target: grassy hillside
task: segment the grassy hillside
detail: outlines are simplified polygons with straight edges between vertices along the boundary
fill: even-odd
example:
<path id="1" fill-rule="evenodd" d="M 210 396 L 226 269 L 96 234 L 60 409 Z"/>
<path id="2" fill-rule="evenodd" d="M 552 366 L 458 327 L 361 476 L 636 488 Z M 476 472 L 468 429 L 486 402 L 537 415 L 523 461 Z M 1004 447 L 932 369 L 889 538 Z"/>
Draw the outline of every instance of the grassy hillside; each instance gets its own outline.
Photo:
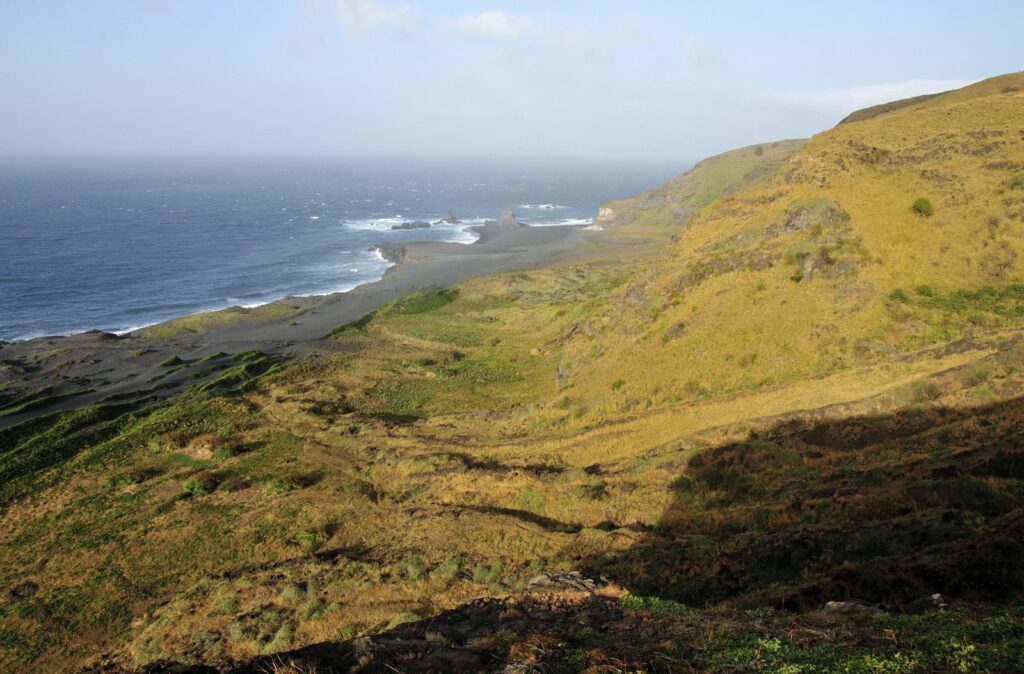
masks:
<path id="1" fill-rule="evenodd" d="M 600 220 L 607 231 L 572 265 L 486 277 L 404 298 L 330 334 L 324 349 L 295 363 L 231 371 L 230 378 L 147 408 L 91 407 L 0 432 L 0 662 L 7 671 L 77 671 L 81 664 L 100 661 L 136 666 L 162 658 L 216 664 L 397 629 L 419 634 L 413 622 L 480 597 L 518 595 L 538 573 L 578 571 L 612 579 L 633 593 L 612 601 L 585 635 L 569 602 L 570 623 L 495 622 L 472 648 L 493 665 L 542 666 L 548 671 L 904 671 L 1009 671 L 1021 655 L 1021 553 L 1024 475 L 1017 437 L 1021 426 L 1024 200 L 1024 76 L 1013 74 L 838 127 L 810 139 L 757 146 L 715 157 L 656 191 L 609 205 Z M 889 615 L 824 623 L 807 612 L 853 596 L 882 606 Z M 914 619 L 901 613 L 934 591 L 950 595 L 955 609 Z"/>
<path id="2" fill-rule="evenodd" d="M 647 192 L 630 198 L 606 203 L 595 222 L 610 229 L 609 236 L 617 238 L 636 236 L 670 237 L 679 235 L 687 222 L 699 211 L 718 198 L 755 182 L 761 177 L 774 173 L 783 162 L 802 146 L 804 140 L 787 140 L 758 145 L 731 151 L 699 162 L 691 171 Z"/>
<path id="3" fill-rule="evenodd" d="M 890 355 L 1018 324 L 1018 286 L 1024 270 L 1018 259 L 1024 240 L 1024 142 L 1020 122 L 1024 99 L 1024 76 L 1016 75 L 985 82 L 865 121 L 843 125 L 814 137 L 777 171 L 751 188 L 725 196 L 703 207 L 667 256 L 641 271 L 609 298 L 607 308 L 581 326 L 563 350 L 567 407 L 589 406 L 583 419 L 601 419 L 630 407 L 643 409 L 760 388 L 874 362 Z M 915 212 L 914 203 L 923 198 L 930 202 L 930 214 Z M 605 395 L 613 383 L 631 373 L 616 395 Z"/>

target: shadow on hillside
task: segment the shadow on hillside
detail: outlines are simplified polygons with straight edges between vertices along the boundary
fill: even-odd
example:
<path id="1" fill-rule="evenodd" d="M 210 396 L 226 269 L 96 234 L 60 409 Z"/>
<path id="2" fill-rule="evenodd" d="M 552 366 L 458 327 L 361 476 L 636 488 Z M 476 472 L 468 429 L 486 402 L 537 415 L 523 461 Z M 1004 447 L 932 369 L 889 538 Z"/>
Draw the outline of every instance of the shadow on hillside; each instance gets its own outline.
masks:
<path id="1" fill-rule="evenodd" d="M 743 606 L 766 605 L 797 610 L 817 608 L 827 601 L 858 598 L 899 610 L 937 591 L 952 597 L 982 600 L 1007 600 L 1020 597 L 1024 586 L 1024 403 L 1024 399 L 967 409 L 935 408 L 825 422 L 787 422 L 748 440 L 712 448 L 692 458 L 685 473 L 671 483 L 675 496 L 655 529 L 627 551 L 584 559 L 580 571 L 592 577 L 607 576 L 639 594 L 659 596 L 699 607 L 726 602 Z"/>

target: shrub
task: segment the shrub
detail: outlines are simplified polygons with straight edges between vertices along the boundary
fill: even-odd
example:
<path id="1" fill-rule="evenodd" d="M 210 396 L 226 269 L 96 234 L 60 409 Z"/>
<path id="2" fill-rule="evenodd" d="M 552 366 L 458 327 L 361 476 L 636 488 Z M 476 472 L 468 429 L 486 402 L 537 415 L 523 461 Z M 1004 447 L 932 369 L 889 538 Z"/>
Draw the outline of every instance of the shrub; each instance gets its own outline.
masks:
<path id="1" fill-rule="evenodd" d="M 399 563 L 399 567 L 406 579 L 412 583 L 418 583 L 423 579 L 424 573 L 422 558 L 416 554 L 411 554 L 404 559 Z"/>
<path id="2" fill-rule="evenodd" d="M 227 444 L 229 445 L 222 445 L 215 450 L 213 454 L 214 458 L 218 460 L 226 460 L 238 455 L 241 451 L 237 445 Z"/>
<path id="3" fill-rule="evenodd" d="M 611 388 L 614 392 L 620 389 L 626 384 L 625 380 L 621 379 L 616 379 L 611 385 Z"/>
<path id="4" fill-rule="evenodd" d="M 503 574 L 505 569 L 504 560 L 498 559 L 492 561 L 489 567 L 478 563 L 474 568 L 473 575 L 473 581 L 480 584 L 487 585 L 497 582 Z"/>
<path id="5" fill-rule="evenodd" d="M 215 475 L 209 472 L 203 472 L 192 476 L 185 481 L 182 488 L 183 494 L 190 497 L 199 497 L 207 495 L 216 488 L 218 481 Z"/>
<path id="6" fill-rule="evenodd" d="M 457 575 L 463 562 L 462 557 L 458 555 L 449 559 L 434 569 L 431 573 L 431 577 L 450 578 Z"/>
<path id="7" fill-rule="evenodd" d="M 214 614 L 223 615 L 234 615 L 238 612 L 239 604 L 237 593 L 232 592 L 218 599 L 214 604 L 212 609 Z"/>
<path id="8" fill-rule="evenodd" d="M 651 596 L 650 597 L 630 594 L 626 593 L 620 600 L 623 606 L 632 611 L 648 613 L 657 616 L 670 616 L 685 617 L 693 614 L 693 610 L 685 605 L 675 601 Z"/>
<path id="9" fill-rule="evenodd" d="M 910 301 L 910 297 L 906 291 L 900 288 L 896 288 L 889 294 L 889 298 L 895 301 L 903 303 L 907 303 Z"/>
<path id="10" fill-rule="evenodd" d="M 286 649 L 291 645 L 293 638 L 293 629 L 292 625 L 288 623 L 284 623 L 278 628 L 270 642 L 264 646 L 264 652 L 271 653 L 281 651 Z"/>
<path id="11" fill-rule="evenodd" d="M 265 484 L 264 491 L 267 495 L 274 496 L 286 493 L 296 488 L 296 486 L 291 480 L 273 479 Z"/>
<path id="12" fill-rule="evenodd" d="M 309 554 L 313 554 L 319 550 L 326 542 L 326 537 L 322 532 L 309 530 L 304 530 L 297 534 L 296 539 L 300 546 Z"/>
<path id="13" fill-rule="evenodd" d="M 977 364 L 968 372 L 965 378 L 965 383 L 971 386 L 976 386 L 981 384 L 988 380 L 991 375 L 991 370 L 986 364 Z"/>
<path id="14" fill-rule="evenodd" d="M 112 475 L 106 478 L 103 483 L 104 488 L 111 490 L 124 486 L 141 483 L 154 476 L 157 473 L 152 468 L 138 467 L 134 467 L 123 472 Z"/>
<path id="15" fill-rule="evenodd" d="M 545 501 L 541 495 L 531 488 L 524 488 L 518 495 L 515 501 L 515 506 L 519 509 L 534 512 L 543 512 L 545 505 Z"/>
<path id="16" fill-rule="evenodd" d="M 692 490 L 694 485 L 691 479 L 684 475 L 678 476 L 670 482 L 670 489 L 675 491 L 684 492 Z"/>
<path id="17" fill-rule="evenodd" d="M 917 214 L 927 217 L 933 215 L 934 211 L 933 207 L 929 199 L 925 197 L 920 197 L 913 202 L 912 209 Z"/>
<path id="18" fill-rule="evenodd" d="M 279 594 L 279 600 L 286 605 L 294 606 L 302 602 L 306 596 L 305 588 L 293 583 L 289 583 L 284 586 Z"/>

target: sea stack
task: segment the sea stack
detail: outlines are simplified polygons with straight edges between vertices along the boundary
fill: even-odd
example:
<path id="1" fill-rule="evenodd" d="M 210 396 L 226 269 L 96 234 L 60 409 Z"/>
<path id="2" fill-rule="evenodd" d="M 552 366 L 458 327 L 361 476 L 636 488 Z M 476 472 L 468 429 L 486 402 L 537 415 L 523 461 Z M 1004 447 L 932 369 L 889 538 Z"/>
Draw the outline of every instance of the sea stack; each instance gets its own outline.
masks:
<path id="1" fill-rule="evenodd" d="M 517 221 L 513 209 L 509 208 L 504 210 L 496 224 L 497 226 L 508 227 L 521 227 L 524 225 Z"/>

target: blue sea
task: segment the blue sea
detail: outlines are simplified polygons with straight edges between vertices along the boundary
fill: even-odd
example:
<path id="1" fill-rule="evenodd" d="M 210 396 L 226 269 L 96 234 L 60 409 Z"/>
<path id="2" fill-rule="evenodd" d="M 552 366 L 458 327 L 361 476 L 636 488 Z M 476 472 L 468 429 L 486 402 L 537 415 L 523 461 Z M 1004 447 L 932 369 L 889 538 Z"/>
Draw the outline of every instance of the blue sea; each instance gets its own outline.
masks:
<path id="1" fill-rule="evenodd" d="M 254 306 L 281 298 L 343 291 L 380 278 L 389 264 L 370 248 L 377 243 L 433 240 L 470 245 L 477 238 L 471 228 L 513 207 L 519 220 L 531 226 L 569 226 L 591 222 L 603 202 L 647 190 L 684 170 L 686 166 L 572 162 L 280 161 L 90 161 L 0 163 L 0 340 L 8 341 L 98 329 L 121 332 L 195 312 L 234 306 Z M 421 220 L 434 223 L 450 212 L 460 224 L 435 223 L 428 229 L 398 230 L 395 225 Z"/>

